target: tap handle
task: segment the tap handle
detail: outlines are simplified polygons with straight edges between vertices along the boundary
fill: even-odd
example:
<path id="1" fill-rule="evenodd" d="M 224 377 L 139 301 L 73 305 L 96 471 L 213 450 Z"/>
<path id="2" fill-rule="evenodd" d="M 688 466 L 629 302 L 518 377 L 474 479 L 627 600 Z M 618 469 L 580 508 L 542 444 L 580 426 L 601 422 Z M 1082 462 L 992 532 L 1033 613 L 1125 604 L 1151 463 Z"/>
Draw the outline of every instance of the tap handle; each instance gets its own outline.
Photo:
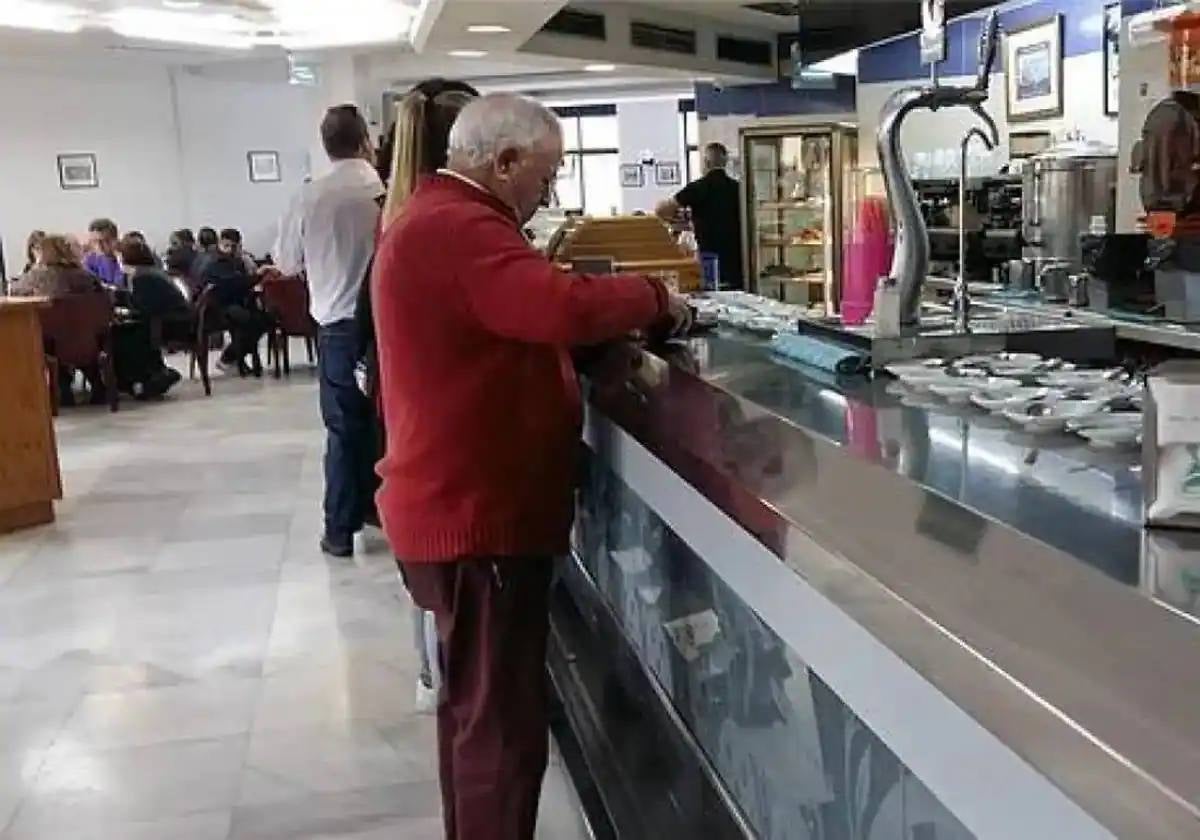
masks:
<path id="1" fill-rule="evenodd" d="M 978 67 L 975 87 L 979 90 L 988 90 L 990 76 L 996 58 L 998 43 L 998 13 L 994 10 L 987 14 L 982 25 L 978 49 Z"/>

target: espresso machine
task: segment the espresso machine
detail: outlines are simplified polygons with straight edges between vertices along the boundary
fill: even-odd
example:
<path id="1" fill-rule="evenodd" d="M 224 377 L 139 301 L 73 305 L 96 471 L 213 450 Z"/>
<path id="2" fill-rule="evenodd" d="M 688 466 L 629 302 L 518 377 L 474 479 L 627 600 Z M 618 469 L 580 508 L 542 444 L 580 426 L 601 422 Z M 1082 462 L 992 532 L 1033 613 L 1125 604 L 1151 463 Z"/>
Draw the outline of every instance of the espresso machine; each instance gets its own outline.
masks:
<path id="1" fill-rule="evenodd" d="M 1146 213 L 1145 225 L 1149 234 L 1148 265 L 1153 271 L 1155 295 L 1165 317 L 1170 320 L 1187 323 L 1200 322 L 1200 95 L 1186 91 L 1176 91 L 1152 107 L 1144 123 L 1141 136 L 1133 151 L 1133 170 L 1141 175 L 1140 196 Z"/>
<path id="2" fill-rule="evenodd" d="M 960 215 L 965 215 L 966 247 L 966 274 L 971 282 L 1003 282 L 1002 270 L 1011 261 L 1021 258 L 1021 182 L 1019 177 L 1005 174 L 971 179 L 966 190 L 966 208 L 957 207 L 958 182 L 950 180 L 915 180 L 914 185 L 929 237 L 931 273 L 952 276 L 958 273 L 958 223 Z"/>

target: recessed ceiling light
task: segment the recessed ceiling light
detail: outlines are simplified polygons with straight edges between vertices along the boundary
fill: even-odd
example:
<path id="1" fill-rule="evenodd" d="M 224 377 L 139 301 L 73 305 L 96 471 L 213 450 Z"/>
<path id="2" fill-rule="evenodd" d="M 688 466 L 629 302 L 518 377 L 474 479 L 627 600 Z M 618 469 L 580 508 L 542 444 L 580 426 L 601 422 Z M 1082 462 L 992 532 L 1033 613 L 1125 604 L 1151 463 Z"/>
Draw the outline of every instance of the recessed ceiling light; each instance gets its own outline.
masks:
<path id="1" fill-rule="evenodd" d="M 449 55 L 453 57 L 470 59 L 481 58 L 487 55 L 487 52 L 482 50 L 466 49 L 450 50 Z"/>
<path id="2" fill-rule="evenodd" d="M 202 4 L 201 0 L 162 0 L 162 5 L 168 8 L 181 10 L 186 9 L 194 9 L 200 7 Z"/>
<path id="3" fill-rule="evenodd" d="M 467 26 L 467 31 L 474 34 L 500 34 L 509 33 L 513 30 L 507 26 L 496 24 L 476 24 Z"/>
<path id="4" fill-rule="evenodd" d="M 588 72 L 594 72 L 598 73 L 613 72 L 616 68 L 616 64 L 606 63 L 594 63 L 585 65 L 583 69 Z"/>

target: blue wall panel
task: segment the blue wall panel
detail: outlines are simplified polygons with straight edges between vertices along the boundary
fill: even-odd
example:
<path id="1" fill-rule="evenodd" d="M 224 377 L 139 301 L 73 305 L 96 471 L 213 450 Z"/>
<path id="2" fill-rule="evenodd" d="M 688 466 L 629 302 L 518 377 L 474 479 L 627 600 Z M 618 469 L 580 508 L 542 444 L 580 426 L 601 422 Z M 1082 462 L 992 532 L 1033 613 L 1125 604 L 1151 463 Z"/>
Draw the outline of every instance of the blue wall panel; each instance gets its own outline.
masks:
<path id="1" fill-rule="evenodd" d="M 761 117 L 795 115 L 852 113 L 856 108 L 856 85 L 854 76 L 837 76 L 835 89 L 793 91 L 789 82 L 785 82 L 732 86 L 718 88 L 710 84 L 696 84 L 696 111 L 701 118 L 734 114 L 752 115 Z"/>
<path id="2" fill-rule="evenodd" d="M 1063 15 L 1064 56 L 1068 57 L 1102 51 L 1103 9 L 1115 0 L 1038 0 L 1029 4 L 1001 10 L 1000 19 L 1001 31 L 1009 31 L 1043 21 L 1055 14 Z M 930 71 L 919 63 L 918 36 L 914 33 L 885 43 L 865 48 L 859 54 L 859 78 L 862 83 L 920 80 L 928 77 Z M 941 75 L 974 75 L 977 67 L 976 53 L 981 20 L 978 16 L 949 22 L 948 27 L 948 60 L 940 68 Z M 1123 0 L 1123 14 L 1131 14 L 1130 6 L 1153 6 L 1153 0 Z M 1002 70 L 1002 59 L 996 65 L 995 71 Z"/>

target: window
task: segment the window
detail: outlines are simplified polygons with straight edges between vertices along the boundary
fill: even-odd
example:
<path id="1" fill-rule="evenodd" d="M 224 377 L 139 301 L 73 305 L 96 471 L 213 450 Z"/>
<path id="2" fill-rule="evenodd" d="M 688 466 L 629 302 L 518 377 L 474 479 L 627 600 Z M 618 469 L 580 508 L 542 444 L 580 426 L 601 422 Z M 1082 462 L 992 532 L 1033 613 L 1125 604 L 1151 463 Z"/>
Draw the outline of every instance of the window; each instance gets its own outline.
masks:
<path id="1" fill-rule="evenodd" d="M 683 139 L 681 157 L 684 163 L 684 183 L 690 182 L 702 176 L 699 147 L 698 117 L 694 100 L 681 100 L 679 106 L 681 129 L 681 135 Z"/>
<path id="2" fill-rule="evenodd" d="M 619 173 L 619 132 L 615 104 L 555 108 L 563 128 L 565 153 L 563 165 L 559 172 L 556 185 L 559 204 L 564 210 L 581 212 L 587 215 L 606 216 L 620 212 L 622 203 Z"/>

